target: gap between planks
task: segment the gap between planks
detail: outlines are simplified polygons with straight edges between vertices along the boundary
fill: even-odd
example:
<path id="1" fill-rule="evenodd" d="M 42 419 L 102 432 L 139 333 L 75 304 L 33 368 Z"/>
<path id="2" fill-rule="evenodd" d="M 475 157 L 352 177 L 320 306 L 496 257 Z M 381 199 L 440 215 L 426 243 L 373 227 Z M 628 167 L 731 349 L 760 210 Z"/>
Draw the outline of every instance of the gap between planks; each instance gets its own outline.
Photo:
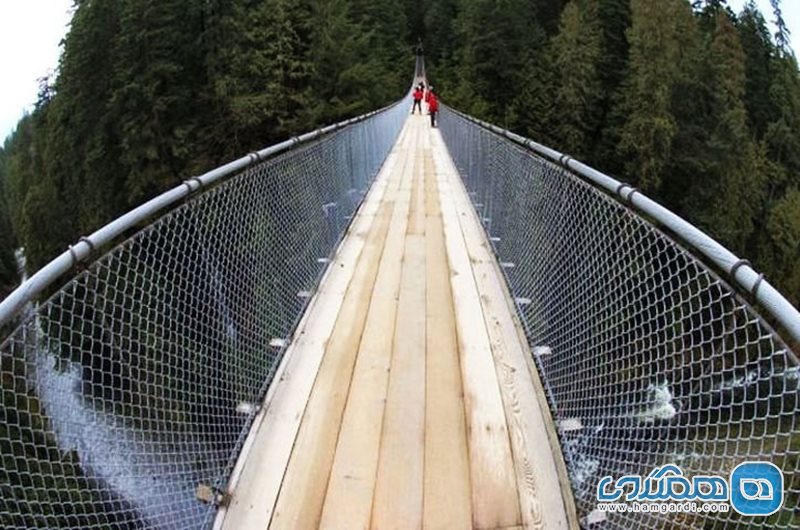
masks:
<path id="1" fill-rule="evenodd" d="M 400 188 L 400 179 L 393 174 L 396 185 L 392 186 L 384 199 L 382 207 L 387 213 L 380 235 L 370 253 L 364 252 L 357 266 L 353 281 L 341 308 L 332 334 L 326 348 L 292 451 L 270 525 L 272 529 L 316 528 L 319 524 L 326 490 L 359 345 L 361 340 L 379 268 Z"/>
<path id="2" fill-rule="evenodd" d="M 234 474 L 230 485 L 231 501 L 227 508 L 220 510 L 215 522 L 215 528 L 243 529 L 267 528 L 304 410 L 319 367 L 326 343 L 334 326 L 346 293 L 352 282 L 354 271 L 362 253 L 388 186 L 388 181 L 403 151 L 408 149 L 408 137 L 405 144 L 398 143 L 381 170 L 340 247 L 304 317 L 281 363 L 282 376 L 273 381 L 264 406 L 248 437 L 249 450 L 240 455 L 236 465 L 240 472 Z"/>
<path id="3" fill-rule="evenodd" d="M 500 273 L 496 260 L 457 172 L 445 149 L 441 136 L 437 134 L 433 143 L 440 148 L 437 152 L 437 176 L 439 184 L 453 199 L 471 263 L 476 285 L 480 294 L 480 302 L 490 339 L 512 444 L 522 519 L 525 528 L 567 529 L 579 527 L 570 489 L 564 489 L 566 471 L 558 444 L 552 446 L 552 424 L 541 384 L 531 368 L 531 355 L 523 334 L 513 316 L 516 310 Z"/>
<path id="4" fill-rule="evenodd" d="M 392 355 L 392 343 L 395 333 L 395 318 L 400 287 L 402 259 L 408 216 L 413 168 L 406 155 L 402 179 L 390 233 L 387 240 L 361 342 L 340 431 L 321 516 L 320 528 L 367 528 L 369 524 L 377 470 L 381 431 Z"/>

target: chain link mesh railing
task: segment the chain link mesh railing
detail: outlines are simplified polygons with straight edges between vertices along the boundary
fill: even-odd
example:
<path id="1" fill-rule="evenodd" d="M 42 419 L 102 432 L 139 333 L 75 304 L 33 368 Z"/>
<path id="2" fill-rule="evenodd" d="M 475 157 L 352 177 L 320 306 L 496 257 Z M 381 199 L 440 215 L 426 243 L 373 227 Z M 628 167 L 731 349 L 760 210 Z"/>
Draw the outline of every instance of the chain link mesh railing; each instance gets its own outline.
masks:
<path id="1" fill-rule="evenodd" d="M 567 169 L 449 109 L 442 110 L 441 132 L 492 243 L 515 299 L 551 405 L 582 525 L 601 528 L 797 528 L 800 524 L 800 409 L 797 358 L 754 308 L 694 252 L 635 211 Z M 782 509 L 770 517 L 743 517 L 735 513 L 677 514 L 609 513 L 595 526 L 596 490 L 600 476 L 646 475 L 657 466 L 674 462 L 688 475 L 715 474 L 726 476 L 743 460 L 767 460 L 776 464 L 784 474 L 785 497 Z"/>
<path id="2" fill-rule="evenodd" d="M 96 260 L 45 301 L 27 303 L 17 317 L 18 325 L 0 346 L 0 528 L 119 528 L 196 529 L 209 524 L 216 508 L 196 500 L 197 485 L 223 488 L 253 417 L 286 346 L 278 340 L 289 337 L 366 191 L 397 137 L 407 113 L 406 104 L 396 106 L 248 167 L 216 186 L 190 198 Z"/>

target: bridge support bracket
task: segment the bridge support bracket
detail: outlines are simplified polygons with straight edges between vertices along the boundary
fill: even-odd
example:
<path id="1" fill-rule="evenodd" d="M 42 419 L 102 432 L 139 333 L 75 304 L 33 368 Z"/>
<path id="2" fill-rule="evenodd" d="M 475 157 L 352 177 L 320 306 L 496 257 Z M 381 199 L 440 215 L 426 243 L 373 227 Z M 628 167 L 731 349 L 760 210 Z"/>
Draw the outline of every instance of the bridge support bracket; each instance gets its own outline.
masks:
<path id="1" fill-rule="evenodd" d="M 206 504 L 212 504 L 216 506 L 227 506 L 230 500 L 230 494 L 219 489 L 202 483 L 196 487 L 196 495 L 197 499 Z"/>

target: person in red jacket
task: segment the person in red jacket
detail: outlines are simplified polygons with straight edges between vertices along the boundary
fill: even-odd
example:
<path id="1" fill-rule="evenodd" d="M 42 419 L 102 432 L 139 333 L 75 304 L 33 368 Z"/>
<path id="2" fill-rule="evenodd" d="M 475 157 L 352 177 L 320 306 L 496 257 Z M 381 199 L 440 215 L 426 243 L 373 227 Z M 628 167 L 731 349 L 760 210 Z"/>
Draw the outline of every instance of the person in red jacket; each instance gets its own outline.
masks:
<path id="1" fill-rule="evenodd" d="M 428 95 L 427 99 L 428 109 L 431 119 L 431 126 L 436 128 L 436 118 L 438 111 L 438 99 L 436 94 L 432 86 L 429 88 Z"/>
<path id="2" fill-rule="evenodd" d="M 413 92 L 413 100 L 412 113 L 413 115 L 418 107 L 422 115 L 422 109 L 421 104 L 423 97 L 423 91 L 422 84 L 418 85 Z"/>

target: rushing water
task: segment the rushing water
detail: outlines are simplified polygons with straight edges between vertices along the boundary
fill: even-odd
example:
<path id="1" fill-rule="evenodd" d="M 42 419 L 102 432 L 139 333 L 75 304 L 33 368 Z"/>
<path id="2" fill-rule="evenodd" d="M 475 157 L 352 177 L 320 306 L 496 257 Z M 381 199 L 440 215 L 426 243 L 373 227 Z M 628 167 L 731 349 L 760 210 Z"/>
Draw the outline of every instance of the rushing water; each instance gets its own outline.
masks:
<path id="1" fill-rule="evenodd" d="M 75 451 L 79 456 L 84 474 L 109 489 L 112 494 L 134 507 L 148 524 L 160 529 L 180 528 L 186 520 L 202 517 L 204 508 L 195 498 L 194 490 L 197 481 L 189 455 L 196 454 L 187 443 L 133 430 L 120 418 L 97 408 L 82 393 L 82 369 L 78 363 L 68 362 L 65 367 L 59 367 L 57 357 L 49 352 L 39 351 L 36 361 L 36 390 L 47 413 L 59 447 L 64 452 Z"/>
<path id="2" fill-rule="evenodd" d="M 84 395 L 83 367 L 80 363 L 65 361 L 44 345 L 35 350 L 34 358 L 29 360 L 35 369 L 31 381 L 46 414 L 60 450 L 65 453 L 73 451 L 78 455 L 84 475 L 104 489 L 105 500 L 117 499 L 134 508 L 146 526 L 161 529 L 185 528 L 188 521 L 201 521 L 206 508 L 195 499 L 195 488 L 200 480 L 194 456 L 204 453 L 200 444 L 193 444 L 185 437 L 131 428 L 130 420 L 106 411 Z M 27 279 L 24 250 L 19 248 L 15 254 L 20 277 L 23 282 Z M 34 329 L 38 337 L 45 338 L 35 313 L 36 307 L 32 302 L 24 310 L 26 316 L 34 318 Z M 39 344 L 46 344 L 47 340 L 38 340 Z"/>

